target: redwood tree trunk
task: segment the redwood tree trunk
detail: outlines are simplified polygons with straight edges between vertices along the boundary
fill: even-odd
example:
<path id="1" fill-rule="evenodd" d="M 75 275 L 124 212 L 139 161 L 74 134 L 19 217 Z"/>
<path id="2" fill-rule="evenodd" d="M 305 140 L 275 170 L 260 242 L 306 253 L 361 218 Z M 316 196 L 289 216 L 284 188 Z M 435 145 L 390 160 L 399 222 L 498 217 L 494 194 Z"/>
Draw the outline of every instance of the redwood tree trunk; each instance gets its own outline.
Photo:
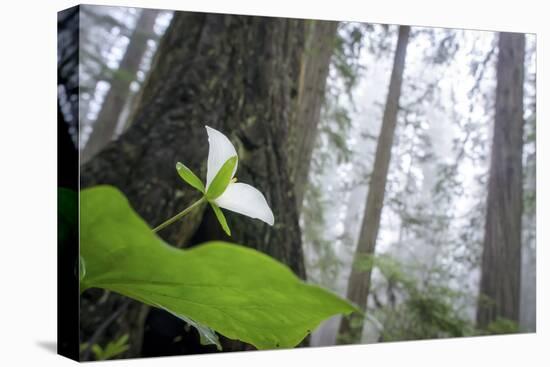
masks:
<path id="1" fill-rule="evenodd" d="M 118 70 L 113 77 L 110 83 L 111 85 L 96 121 L 95 121 L 91 135 L 82 152 L 81 159 L 81 163 L 84 164 L 102 149 L 113 138 L 117 123 L 121 113 L 124 108 L 130 85 L 139 69 L 140 64 L 147 49 L 147 39 L 154 31 L 155 22 L 159 11 L 152 9 L 143 9 L 141 14 L 137 22 L 126 51 L 120 63 Z"/>
<path id="2" fill-rule="evenodd" d="M 177 175 L 174 164 L 181 160 L 201 177 L 205 177 L 208 148 L 205 123 L 225 133 L 236 146 L 239 156 L 238 179 L 257 187 L 265 196 L 275 215 L 275 225 L 271 227 L 259 221 L 228 212 L 226 216 L 232 232 L 231 241 L 255 248 L 272 256 L 286 264 L 301 277 L 305 276 L 298 218 L 290 172 L 288 152 L 293 144 L 289 138 L 290 121 L 295 113 L 300 61 L 304 45 L 304 24 L 303 20 L 177 12 L 161 43 L 128 130 L 82 168 L 82 187 L 100 184 L 113 184 L 123 191 L 136 211 L 153 227 L 178 212 L 197 199 L 198 193 L 186 185 Z M 169 243 L 176 246 L 189 246 L 212 239 L 227 239 L 209 208 L 204 207 L 159 233 Z M 123 297 L 111 294 L 99 300 L 101 294 L 85 293 L 82 298 L 81 316 L 86 322 L 82 329 L 82 341 L 86 341 L 102 321 L 125 302 Z M 107 331 L 100 341 L 111 340 L 125 331 L 129 331 L 131 349 L 127 357 L 140 356 L 144 322 L 147 309 L 136 303 L 131 303 L 128 308 Z M 172 343 L 173 350 L 149 353 L 178 354 L 197 351 L 184 336 L 184 344 Z M 225 343 L 225 350 L 247 348 L 240 343 Z M 156 327 L 149 316 L 148 331 L 153 332 Z M 184 334 L 183 327 L 177 333 Z"/>
<path id="3" fill-rule="evenodd" d="M 487 203 L 487 211 L 481 273 L 480 294 L 477 313 L 478 328 L 484 329 L 492 322 L 502 318 L 519 322 L 519 312 L 521 252 L 521 223 L 523 202 L 522 183 L 523 118 L 523 92 L 525 45 L 525 38 L 523 34 L 511 33 L 501 33 L 499 37 L 499 53 L 497 65 L 497 79 L 494 128 Z"/>
<path id="4" fill-rule="evenodd" d="M 369 186 L 365 211 L 350 276 L 348 283 L 347 298 L 360 307 L 362 311 L 366 310 L 370 284 L 371 271 L 356 266 L 357 262 L 364 261 L 366 257 L 374 254 L 384 200 L 386 182 L 390 161 L 395 129 L 396 129 L 400 95 L 405 63 L 406 52 L 410 30 L 409 26 L 400 26 L 394 60 L 380 134 L 378 139 L 374 165 Z M 363 325 L 363 318 L 355 313 L 350 316 L 343 318 L 339 330 L 338 342 L 347 344 L 360 342 Z"/>
<path id="5" fill-rule="evenodd" d="M 309 20 L 306 42 L 301 64 L 296 114 L 296 123 L 292 125 L 291 136 L 294 140 L 293 149 L 290 153 L 292 157 L 291 173 L 294 181 L 297 209 L 301 211 L 302 204 L 309 171 L 312 154 L 318 130 L 322 106 L 324 102 L 326 83 L 331 59 L 334 49 L 338 22 Z"/>

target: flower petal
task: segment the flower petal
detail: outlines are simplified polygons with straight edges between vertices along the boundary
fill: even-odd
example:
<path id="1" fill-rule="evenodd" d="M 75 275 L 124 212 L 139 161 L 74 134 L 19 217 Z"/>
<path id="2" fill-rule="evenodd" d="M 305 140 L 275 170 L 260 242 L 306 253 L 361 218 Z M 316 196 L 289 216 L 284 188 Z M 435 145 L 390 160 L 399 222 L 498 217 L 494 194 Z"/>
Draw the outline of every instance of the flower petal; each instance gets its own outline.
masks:
<path id="1" fill-rule="evenodd" d="M 220 207 L 237 213 L 239 213 L 254 218 L 260 219 L 270 225 L 274 225 L 274 216 L 263 194 L 255 188 L 250 185 L 242 183 L 230 183 L 222 195 L 213 201 Z"/>
<path id="2" fill-rule="evenodd" d="M 210 126 L 205 126 L 207 131 L 209 144 L 209 149 L 207 166 L 206 189 L 207 191 L 210 184 L 224 163 L 230 158 L 237 155 L 236 151 L 233 145 L 227 137 L 219 131 L 209 127 Z M 232 178 L 234 176 L 237 169 L 238 161 L 231 175 Z"/>

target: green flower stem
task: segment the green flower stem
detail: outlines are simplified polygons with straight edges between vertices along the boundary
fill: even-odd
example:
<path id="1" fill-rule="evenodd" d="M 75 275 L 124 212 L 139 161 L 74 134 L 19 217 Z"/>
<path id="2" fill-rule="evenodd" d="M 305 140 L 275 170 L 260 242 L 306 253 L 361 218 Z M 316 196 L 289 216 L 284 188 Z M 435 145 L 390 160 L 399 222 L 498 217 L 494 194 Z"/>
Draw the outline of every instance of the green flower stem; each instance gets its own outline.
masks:
<path id="1" fill-rule="evenodd" d="M 207 200 L 204 196 L 202 198 L 189 206 L 179 213 L 164 222 L 153 229 L 153 232 L 157 232 L 173 223 L 181 218 L 187 214 L 196 207 L 200 205 Z"/>

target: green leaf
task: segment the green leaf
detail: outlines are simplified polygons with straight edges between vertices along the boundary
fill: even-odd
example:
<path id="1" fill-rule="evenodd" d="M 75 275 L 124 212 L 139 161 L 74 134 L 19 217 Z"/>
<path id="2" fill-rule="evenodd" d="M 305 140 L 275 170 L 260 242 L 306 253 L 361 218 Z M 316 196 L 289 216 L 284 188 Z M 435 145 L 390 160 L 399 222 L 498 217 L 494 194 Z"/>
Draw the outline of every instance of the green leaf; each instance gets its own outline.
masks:
<path id="1" fill-rule="evenodd" d="M 200 343 L 203 345 L 207 345 L 212 344 L 216 345 L 217 349 L 221 351 L 222 347 L 219 341 L 217 334 L 210 328 L 206 326 L 196 322 L 193 320 L 180 314 L 175 314 L 169 310 L 165 309 L 167 311 L 173 314 L 195 328 L 198 332 L 200 337 Z M 163 307 L 158 306 L 162 309 Z"/>
<path id="2" fill-rule="evenodd" d="M 128 334 L 125 334 L 118 339 L 118 340 L 108 343 L 103 352 L 102 360 L 107 360 L 119 355 L 123 353 L 129 349 L 128 340 Z"/>
<path id="3" fill-rule="evenodd" d="M 94 344 L 91 349 L 94 354 L 95 360 L 107 360 L 117 356 L 123 353 L 129 349 L 129 345 L 127 343 L 129 338 L 128 334 L 124 334 L 118 339 L 114 341 L 109 342 L 104 349 L 98 344 Z"/>
<path id="4" fill-rule="evenodd" d="M 287 267 L 270 257 L 247 247 L 221 242 L 210 242 L 185 250 L 169 246 L 153 233 L 143 219 L 134 212 L 121 192 L 110 186 L 100 186 L 81 191 L 80 240 L 80 250 L 86 264 L 86 273 L 81 282 L 81 289 L 99 287 L 119 293 L 150 305 L 163 308 L 176 315 L 212 329 L 228 338 L 241 340 L 262 349 L 281 347 L 286 348 L 296 346 L 304 337 L 324 320 L 336 314 L 343 313 L 347 314 L 358 310 L 341 298 L 319 287 L 304 283 Z"/>
<path id="5" fill-rule="evenodd" d="M 237 155 L 228 159 L 222 166 L 210 184 L 207 190 L 206 195 L 209 200 L 215 199 L 223 193 L 230 182 L 232 178 L 234 168 L 237 163 Z"/>
<path id="6" fill-rule="evenodd" d="M 206 192 L 205 191 L 205 188 L 203 183 L 202 182 L 190 169 L 180 162 L 179 161 L 176 165 L 176 169 L 181 178 L 190 185 L 198 190 L 202 193 Z"/>
<path id="7" fill-rule="evenodd" d="M 215 214 L 217 218 L 223 229 L 228 236 L 231 236 L 231 232 L 226 220 L 226 219 L 223 213 L 217 204 L 210 202 L 210 203 Z"/>
<path id="8" fill-rule="evenodd" d="M 127 334 L 123 334 L 114 344 L 118 347 L 122 347 L 127 344 L 127 343 L 129 339 L 129 335 Z"/>
<path id="9" fill-rule="evenodd" d="M 104 360 L 104 352 L 102 348 L 99 345 L 95 344 L 93 345 L 92 345 L 91 349 L 94 355 L 96 360 Z"/>

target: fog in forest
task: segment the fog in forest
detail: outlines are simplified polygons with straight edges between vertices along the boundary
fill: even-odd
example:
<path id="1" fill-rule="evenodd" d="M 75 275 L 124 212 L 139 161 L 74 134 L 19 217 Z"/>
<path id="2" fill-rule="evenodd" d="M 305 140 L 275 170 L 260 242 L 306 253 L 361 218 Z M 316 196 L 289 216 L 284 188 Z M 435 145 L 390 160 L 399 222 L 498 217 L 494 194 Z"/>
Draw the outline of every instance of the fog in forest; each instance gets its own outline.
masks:
<path id="1" fill-rule="evenodd" d="M 297 208 L 306 279 L 355 302 L 351 283 L 353 266 L 368 277 L 364 319 L 357 324 L 350 320 L 347 329 L 360 326 L 359 336 L 346 339 L 340 316 L 325 321 L 309 338 L 310 346 L 326 346 L 341 343 L 367 343 L 517 332 L 534 332 L 536 327 L 535 165 L 536 111 L 535 98 L 536 40 L 534 35 L 525 35 L 522 102 L 523 128 L 522 148 L 521 248 L 519 293 L 518 320 L 505 316 L 479 316 L 481 273 L 491 271 L 483 260 L 484 244 L 487 240 L 489 192 L 490 178 L 495 121 L 499 121 L 496 104 L 500 33 L 489 31 L 390 25 L 338 21 L 333 37 L 335 43 L 321 43 L 313 36 L 304 40 L 313 50 L 330 44 L 328 69 L 317 121 L 306 134 L 312 135 L 311 157 L 302 176 L 305 182 Z M 155 58 L 164 35 L 174 18 L 174 12 L 130 8 L 83 6 L 80 21 L 80 128 L 71 130 L 73 141 L 80 140 L 80 163 L 83 168 L 106 147 L 117 143 L 139 118 L 141 101 L 149 100 L 143 96 L 151 72 L 160 61 Z M 395 127 L 388 134 L 390 144 L 384 152 L 383 121 L 392 122 L 390 83 L 398 92 L 395 106 Z M 365 213 L 377 213 L 376 198 L 381 199 L 380 220 L 370 223 Z M 75 121 L 70 108 L 61 106 L 66 120 Z M 375 172 L 384 172 L 384 156 L 390 160 L 382 182 Z M 374 243 L 361 238 L 375 227 Z M 399 74 L 396 50 L 400 50 L 404 67 Z M 362 243 L 373 252 L 358 253 Z M 167 144 L 180 144 L 167 138 Z M 298 154 L 298 160 L 308 157 Z"/>

